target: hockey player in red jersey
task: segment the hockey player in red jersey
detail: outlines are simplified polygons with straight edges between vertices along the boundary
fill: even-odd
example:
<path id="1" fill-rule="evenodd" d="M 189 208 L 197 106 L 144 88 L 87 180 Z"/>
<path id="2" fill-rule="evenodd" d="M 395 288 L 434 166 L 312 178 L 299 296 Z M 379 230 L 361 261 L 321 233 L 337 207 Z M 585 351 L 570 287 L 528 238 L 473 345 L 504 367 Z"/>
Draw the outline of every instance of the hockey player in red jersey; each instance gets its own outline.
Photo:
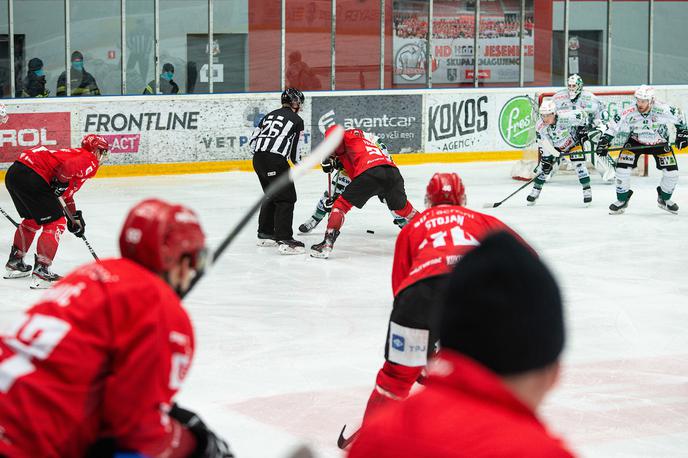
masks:
<path id="1" fill-rule="evenodd" d="M 101 136 L 90 134 L 84 137 L 80 148 L 50 150 L 42 146 L 23 151 L 15 162 L 8 169 L 5 179 L 6 186 L 19 214 L 23 219 L 16 230 L 4 278 L 19 278 L 32 275 L 31 288 L 46 288 L 62 277 L 49 270 L 58 248 L 60 237 L 66 228 L 78 237 L 84 236 L 85 222 L 82 212 L 76 209 L 74 195 L 82 186 L 86 180 L 95 176 L 100 164 L 106 156 L 109 148 L 107 141 Z M 42 228 L 42 232 L 38 239 L 33 274 L 31 267 L 24 262 L 24 257 L 31 245 L 35 236 Z M 74 223 L 66 219 L 62 205 L 59 201 L 60 196 L 64 199 L 68 210 L 74 217 Z"/>
<path id="2" fill-rule="evenodd" d="M 438 336 L 431 322 L 436 306 L 441 302 L 447 275 L 459 259 L 494 231 L 508 230 L 507 226 L 496 218 L 464 208 L 466 198 L 464 185 L 457 173 L 435 173 L 428 183 L 425 200 L 427 208 L 404 227 L 398 236 L 395 248 L 392 275 L 394 302 L 389 322 L 385 352 L 385 363 L 378 373 L 375 387 L 369 399 L 365 413 L 364 421 L 381 405 L 391 400 L 400 400 L 407 397 L 412 386 L 419 377 L 429 358 L 436 350 Z"/>
<path id="3" fill-rule="evenodd" d="M 342 142 L 335 150 L 332 156 L 322 163 L 324 173 L 330 173 L 335 167 L 335 161 L 339 161 L 352 181 L 335 200 L 329 217 L 325 236 L 322 242 L 312 246 L 310 256 L 318 258 L 328 258 L 334 243 L 339 235 L 346 214 L 353 207 L 362 208 L 371 197 L 378 196 L 383 199 L 396 218 L 404 218 L 407 222 L 417 213 L 407 198 L 404 186 L 404 181 L 397 167 L 388 155 L 359 129 L 347 129 Z M 324 133 L 327 138 L 337 125 L 333 125 Z"/>
<path id="4" fill-rule="evenodd" d="M 130 452 L 142 457 L 190 457 L 223 458 L 232 456 L 226 443 L 209 430 L 195 414 L 172 403 L 185 378 L 194 355 L 194 334 L 190 320 L 178 297 L 188 289 L 192 278 L 203 271 L 205 256 L 205 238 L 195 213 L 186 207 L 151 199 L 137 204 L 128 214 L 119 239 L 122 258 L 102 260 L 78 268 L 53 287 L 6 332 L 0 333 L 0 456 L 9 458 L 40 457 L 111 457 L 117 452 Z"/>

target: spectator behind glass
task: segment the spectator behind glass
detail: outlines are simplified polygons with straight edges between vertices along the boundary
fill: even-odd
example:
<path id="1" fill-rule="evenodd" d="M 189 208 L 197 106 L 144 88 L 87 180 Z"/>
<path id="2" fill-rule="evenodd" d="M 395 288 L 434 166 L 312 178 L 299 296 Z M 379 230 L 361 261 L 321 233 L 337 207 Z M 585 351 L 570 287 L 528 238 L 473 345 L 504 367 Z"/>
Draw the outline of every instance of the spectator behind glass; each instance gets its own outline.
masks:
<path id="1" fill-rule="evenodd" d="M 100 91 L 97 85 L 95 78 L 88 72 L 84 68 L 84 63 L 83 54 L 79 51 L 74 51 L 71 56 L 70 82 L 71 96 L 89 96 L 100 95 Z M 57 84 L 57 96 L 67 96 L 66 83 L 66 71 L 59 76 Z"/>
<path id="2" fill-rule="evenodd" d="M 37 58 L 32 58 L 28 63 L 28 68 L 27 75 L 23 81 L 23 85 L 20 96 L 24 98 L 47 97 L 49 96 L 50 92 L 46 87 L 46 74 L 43 68 L 43 63 L 41 59 Z"/>
<path id="3" fill-rule="evenodd" d="M 158 94 L 176 94 L 180 91 L 177 83 L 173 81 L 174 73 L 174 66 L 170 63 L 165 63 L 162 68 L 162 73 L 160 74 Z M 144 95 L 155 94 L 155 81 L 151 80 L 146 87 L 143 92 Z"/>
<path id="4" fill-rule="evenodd" d="M 562 302 L 557 284 L 549 270 L 529 249 L 505 231 L 487 238 L 459 261 L 449 279 L 444 304 L 439 313 L 440 352 L 431 364 L 424 390 L 404 401 L 381 410 L 365 423 L 351 447 L 349 458 L 447 457 L 573 457 L 572 453 L 548 432 L 536 413 L 545 396 L 555 385 L 559 372 L 559 360 L 565 336 Z"/>
<path id="5" fill-rule="evenodd" d="M 318 90 L 322 88 L 320 81 L 314 72 L 306 63 L 302 61 L 302 56 L 300 51 L 295 51 L 289 54 L 289 63 L 286 72 L 286 76 L 289 87 L 297 87 L 302 89 L 300 90 Z"/>

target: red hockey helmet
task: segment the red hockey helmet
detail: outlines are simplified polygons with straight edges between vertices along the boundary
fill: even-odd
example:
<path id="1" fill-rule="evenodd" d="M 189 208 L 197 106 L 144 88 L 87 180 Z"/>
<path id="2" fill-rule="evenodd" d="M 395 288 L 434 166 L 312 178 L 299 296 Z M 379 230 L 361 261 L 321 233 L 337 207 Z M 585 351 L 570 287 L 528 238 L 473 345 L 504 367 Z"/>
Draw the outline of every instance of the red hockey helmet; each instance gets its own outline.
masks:
<path id="1" fill-rule="evenodd" d="M 120 235 L 119 243 L 122 256 L 138 263 L 152 271 L 159 274 L 166 272 L 185 255 L 190 256 L 193 268 L 198 272 L 203 270 L 205 258 L 205 237 L 196 214 L 190 209 L 181 205 L 172 204 L 156 199 L 147 199 L 134 206 L 130 211 L 126 219 Z"/>
<path id="2" fill-rule="evenodd" d="M 466 201 L 465 188 L 461 179 L 456 173 L 435 173 L 430 180 L 427 186 L 425 200 L 426 206 L 430 207 L 442 204 L 461 205 L 465 205 Z"/>
<path id="3" fill-rule="evenodd" d="M 102 156 L 106 155 L 109 149 L 109 145 L 107 141 L 102 136 L 94 134 L 88 134 L 83 138 L 81 146 L 84 149 L 97 155 L 99 155 L 99 160 Z"/>

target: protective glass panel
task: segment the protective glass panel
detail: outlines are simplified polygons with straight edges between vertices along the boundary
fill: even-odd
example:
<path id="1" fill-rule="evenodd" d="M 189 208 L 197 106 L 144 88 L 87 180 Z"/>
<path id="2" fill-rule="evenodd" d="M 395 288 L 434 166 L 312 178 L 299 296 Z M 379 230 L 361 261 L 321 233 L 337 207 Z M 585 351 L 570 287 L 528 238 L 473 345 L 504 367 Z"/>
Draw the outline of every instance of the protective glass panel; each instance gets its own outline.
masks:
<path id="1" fill-rule="evenodd" d="M 0 97 L 5 98 L 11 96 L 10 74 L 9 53 L 9 40 L 8 33 L 9 29 L 8 14 L 8 0 L 0 0 Z"/>
<path id="2" fill-rule="evenodd" d="M 648 59 L 649 15 L 648 2 L 614 1 L 612 9 L 611 85 L 634 85 L 646 83 L 648 79 Z M 685 18 L 685 4 L 678 1 L 677 5 L 683 6 L 683 18 Z M 678 48 L 674 42 L 673 47 Z"/>
<path id="3" fill-rule="evenodd" d="M 248 65 L 249 59 L 248 36 L 248 13 L 249 9 L 248 0 L 214 0 L 213 7 L 213 73 L 214 77 L 213 88 L 213 93 L 230 92 L 245 92 L 248 88 Z"/>
<path id="4" fill-rule="evenodd" d="M 375 89 L 380 87 L 380 32 L 381 2 L 377 0 L 360 0 L 356 2 L 338 2 L 336 14 L 336 55 L 335 64 L 336 86 L 337 90 Z M 391 5 L 391 0 L 385 2 Z"/>
<path id="5" fill-rule="evenodd" d="M 281 0 L 261 0 L 248 2 L 249 27 L 250 39 L 248 45 L 250 59 L 249 64 L 249 83 L 250 91 L 281 91 L 281 69 L 280 65 L 281 41 Z"/>
<path id="6" fill-rule="evenodd" d="M 155 71 L 154 58 L 154 0 L 128 0 L 126 6 L 126 94 L 154 94 L 154 75 Z"/>
<path id="7" fill-rule="evenodd" d="M 91 96 L 103 94 L 114 95 L 121 94 L 121 9 L 120 0 L 70 0 L 70 83 L 72 96 Z M 66 73 L 58 82 L 58 95 L 66 95 Z"/>
<path id="8" fill-rule="evenodd" d="M 39 0 L 35 1 L 14 1 L 15 66 L 16 75 L 19 82 L 17 86 L 17 96 L 26 97 L 36 97 L 55 96 L 59 76 L 65 69 L 65 48 L 64 5 L 62 1 Z"/>
<path id="9" fill-rule="evenodd" d="M 295 87 L 303 91 L 322 90 L 329 90 L 331 86 L 331 0 L 288 0 L 286 4 L 286 53 L 287 57 L 286 72 L 286 86 Z"/>
<path id="10" fill-rule="evenodd" d="M 174 85 L 178 86 L 180 93 L 207 93 L 209 89 L 209 65 L 208 53 L 212 52 L 215 56 L 218 52 L 217 43 L 213 43 L 212 50 L 208 43 L 208 0 L 160 0 L 160 74 L 173 73 L 171 80 L 162 79 L 170 86 L 161 87 L 160 93 L 168 93 L 174 90 Z"/>
<path id="11" fill-rule="evenodd" d="M 393 40 L 393 59 L 392 64 L 393 70 L 392 87 L 400 88 L 427 87 L 426 67 L 427 61 L 426 57 L 428 30 L 428 1 L 400 0 L 393 2 Z"/>
<path id="12" fill-rule="evenodd" d="M 684 2 L 655 2 L 654 19 L 653 72 L 653 84 L 685 84 L 688 73 L 688 46 L 683 45 L 685 41 L 685 25 L 688 18 L 688 5 Z"/>

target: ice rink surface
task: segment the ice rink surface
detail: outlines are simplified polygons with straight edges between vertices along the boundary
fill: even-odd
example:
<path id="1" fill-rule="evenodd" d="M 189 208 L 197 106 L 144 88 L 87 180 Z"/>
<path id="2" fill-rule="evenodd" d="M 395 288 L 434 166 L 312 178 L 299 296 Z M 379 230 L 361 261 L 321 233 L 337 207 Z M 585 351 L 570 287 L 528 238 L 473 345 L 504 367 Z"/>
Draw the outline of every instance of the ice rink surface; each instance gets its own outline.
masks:
<path id="1" fill-rule="evenodd" d="M 351 210 L 329 260 L 279 255 L 275 249 L 255 247 L 255 219 L 185 301 L 197 333 L 197 352 L 190 374 L 178 397 L 180 403 L 200 413 L 212 427 L 229 440 L 239 458 L 282 458 L 299 445 L 307 443 L 319 458 L 343 456 L 335 444 L 341 425 L 358 423 L 383 358 L 383 347 L 392 298 L 390 275 L 396 229 L 386 208 L 373 198 L 363 210 Z M 559 175 L 546 185 L 536 206 L 525 207 L 526 189 L 498 208 L 486 210 L 513 227 L 534 246 L 556 274 L 564 293 L 568 331 L 562 381 L 541 410 L 551 429 L 565 438 L 572 449 L 588 457 L 688 457 L 688 273 L 688 159 L 680 156 L 681 179 L 673 199 L 683 208 L 677 217 L 655 206 L 659 173 L 653 169 L 648 178 L 632 177 L 634 194 L 625 215 L 609 216 L 606 208 L 615 199 L 614 188 L 593 177 L 593 206 L 584 209 L 581 189 L 574 175 Z M 116 256 L 118 234 L 127 210 L 141 199 L 153 196 L 189 205 L 199 212 L 211 247 L 216 247 L 261 192 L 254 173 L 238 172 L 217 174 L 90 180 L 75 198 L 84 213 L 89 241 L 100 257 Z M 410 201 L 422 209 L 425 185 L 434 171 L 457 171 L 467 186 L 468 207 L 480 210 L 483 203 L 501 200 L 521 184 L 510 179 L 511 163 L 437 164 L 401 167 Z M 41 293 L 29 290 L 27 279 L 2 280 L 1 321 L 37 300 Z M 296 184 L 299 197 L 295 212 L 294 228 L 308 217 L 326 185 L 324 174 L 314 171 Z M 53 269 L 62 274 L 92 259 L 82 241 L 65 233 Z M 3 258 L 8 255 L 14 229 L 6 221 L 0 243 Z M 322 241 L 324 223 L 308 235 L 296 236 L 308 245 Z M 12 215 L 17 215 L 3 186 L 0 205 Z"/>

